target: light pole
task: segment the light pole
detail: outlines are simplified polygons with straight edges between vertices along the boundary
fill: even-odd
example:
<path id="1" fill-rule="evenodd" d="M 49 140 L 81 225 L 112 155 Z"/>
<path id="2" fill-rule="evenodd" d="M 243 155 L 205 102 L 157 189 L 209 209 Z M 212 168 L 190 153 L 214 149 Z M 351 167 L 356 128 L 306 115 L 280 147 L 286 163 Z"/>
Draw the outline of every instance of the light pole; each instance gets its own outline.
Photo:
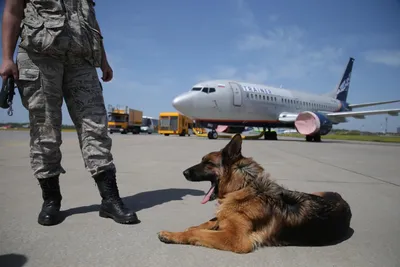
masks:
<path id="1" fill-rule="evenodd" d="M 384 132 L 386 136 L 387 132 L 388 121 L 388 117 L 386 117 L 385 120 L 385 132 Z"/>

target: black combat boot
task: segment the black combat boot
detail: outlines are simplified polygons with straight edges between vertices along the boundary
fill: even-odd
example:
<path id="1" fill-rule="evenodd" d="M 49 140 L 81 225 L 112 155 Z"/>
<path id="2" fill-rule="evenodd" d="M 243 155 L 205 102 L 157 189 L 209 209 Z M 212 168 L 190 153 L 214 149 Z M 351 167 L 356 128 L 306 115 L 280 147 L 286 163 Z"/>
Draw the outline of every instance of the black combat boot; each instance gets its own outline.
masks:
<path id="1" fill-rule="evenodd" d="M 115 172 L 113 171 L 107 171 L 100 174 L 94 178 L 97 184 L 98 189 L 102 198 L 101 206 L 100 207 L 99 216 L 105 218 L 112 218 L 115 222 L 123 224 L 135 224 L 140 222 L 135 212 L 126 208 L 119 195 L 119 191 L 117 186 Z"/>
<path id="2" fill-rule="evenodd" d="M 42 190 L 42 197 L 44 201 L 42 205 L 42 208 L 39 214 L 38 219 L 38 223 L 42 225 L 48 226 L 58 224 L 61 220 L 60 212 L 62 196 L 60 192 L 59 180 L 59 176 L 55 176 L 50 178 L 38 179 L 40 186 Z"/>

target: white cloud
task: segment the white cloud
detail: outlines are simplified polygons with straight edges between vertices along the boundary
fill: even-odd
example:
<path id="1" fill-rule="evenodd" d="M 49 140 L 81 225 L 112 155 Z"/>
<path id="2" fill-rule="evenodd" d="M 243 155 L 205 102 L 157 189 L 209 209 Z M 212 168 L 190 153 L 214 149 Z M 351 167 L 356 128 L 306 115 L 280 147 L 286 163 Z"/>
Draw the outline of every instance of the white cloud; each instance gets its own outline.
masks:
<path id="1" fill-rule="evenodd" d="M 246 71 L 241 71 L 235 67 L 229 66 L 216 66 L 211 69 L 211 73 L 198 75 L 196 79 L 200 81 L 216 79 L 229 79 L 239 81 L 251 81 L 255 83 L 265 83 L 268 79 L 269 73 L 267 69 L 259 69 L 249 65 Z"/>
<path id="2" fill-rule="evenodd" d="M 201 81 L 216 79 L 226 79 L 239 80 L 239 78 L 238 69 L 234 67 L 228 66 L 215 66 L 210 69 L 212 70 L 207 73 L 208 74 L 200 74 L 195 77 L 196 80 Z"/>
<path id="3" fill-rule="evenodd" d="M 244 80 L 249 81 L 251 81 L 255 83 L 264 83 L 268 81 L 269 75 L 269 71 L 266 69 L 260 69 L 258 70 L 250 71 L 245 73 L 245 77 Z"/>
<path id="4" fill-rule="evenodd" d="M 400 66 L 400 50 L 371 50 L 364 53 L 364 55 L 366 60 L 373 63 L 384 64 L 389 66 L 398 67 Z"/>
<path id="5" fill-rule="evenodd" d="M 245 0 L 236 0 L 235 4 L 235 8 L 238 12 L 237 16 L 234 16 L 235 20 L 239 22 L 241 26 L 246 28 L 248 30 L 257 30 L 259 29 L 257 24 L 255 21 L 255 17 L 253 13 L 249 8 Z"/>
<path id="6" fill-rule="evenodd" d="M 243 38 L 242 40 L 238 41 L 238 48 L 243 51 L 248 50 L 258 50 L 263 48 L 267 48 L 273 45 L 273 40 L 270 40 L 262 36 L 255 34 L 250 34 Z"/>
<path id="7" fill-rule="evenodd" d="M 224 77 L 230 79 L 231 79 L 238 76 L 238 70 L 236 68 L 227 66 L 216 66 L 215 69 L 216 75 L 220 77 Z"/>
<path id="8" fill-rule="evenodd" d="M 244 35 L 242 40 L 238 42 L 238 48 L 241 50 L 245 50 L 249 51 L 259 49 L 268 48 L 276 50 L 279 50 L 280 53 L 295 53 L 302 52 L 304 48 L 302 37 L 303 39 L 305 32 L 297 26 L 292 26 L 290 27 L 278 27 L 261 32 L 246 34 Z"/>
<path id="9" fill-rule="evenodd" d="M 132 108 L 142 110 L 144 115 L 153 116 L 158 116 L 160 110 L 170 111 L 175 109 L 172 106 L 172 101 L 176 94 L 176 90 L 171 90 L 183 85 L 177 79 L 173 79 L 166 73 L 158 72 L 144 78 L 137 72 L 138 66 L 134 66 L 130 60 L 124 59 L 124 54 L 117 51 L 108 51 L 108 57 L 114 73 L 113 80 L 107 83 L 103 83 L 103 88 L 106 105 L 119 105 L 124 106 L 126 105 Z M 188 88 L 182 88 L 182 91 L 186 90 Z M 101 71 L 99 73 L 101 76 Z"/>
<path id="10" fill-rule="evenodd" d="M 226 78 L 234 78 L 254 82 L 280 83 L 287 79 L 296 80 L 309 76 L 315 76 L 315 73 L 321 69 L 325 69 L 327 74 L 339 75 L 345 64 L 342 59 L 343 49 L 339 47 L 335 47 L 328 43 L 318 45 L 313 38 L 310 37 L 308 32 L 296 25 L 287 25 L 267 24 L 267 28 L 257 23 L 257 19 L 254 14 L 248 6 L 245 0 L 236 0 L 236 6 L 237 12 L 234 21 L 239 22 L 240 26 L 243 30 L 241 35 L 234 37 L 237 47 L 237 55 L 249 59 L 248 62 L 252 61 L 251 65 L 246 65 L 246 61 L 237 66 L 225 66 L 225 71 L 230 70 L 232 75 L 225 75 Z M 224 76 L 216 67 L 211 75 L 205 76 L 223 78 Z M 266 15 L 270 22 L 279 20 L 279 16 L 276 14 Z"/>
<path id="11" fill-rule="evenodd" d="M 268 17 L 269 21 L 274 22 L 275 22 L 279 19 L 279 15 L 275 14 L 273 15 L 271 15 Z"/>

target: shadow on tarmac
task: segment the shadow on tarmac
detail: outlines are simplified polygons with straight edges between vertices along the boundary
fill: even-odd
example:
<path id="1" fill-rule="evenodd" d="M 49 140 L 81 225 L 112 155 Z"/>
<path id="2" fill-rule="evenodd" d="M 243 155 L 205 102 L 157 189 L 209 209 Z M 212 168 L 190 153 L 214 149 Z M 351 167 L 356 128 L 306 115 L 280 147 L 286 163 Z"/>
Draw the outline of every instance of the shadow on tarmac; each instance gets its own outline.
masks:
<path id="1" fill-rule="evenodd" d="M 17 254 L 11 253 L 13 254 L 10 254 L 0 255 L 0 266 L 9 267 L 21 267 L 25 265 L 28 260 L 28 259 L 25 255 Z"/>
<path id="2" fill-rule="evenodd" d="M 169 188 L 167 189 L 163 189 L 143 192 L 130 196 L 122 198 L 127 207 L 132 208 L 136 212 L 146 209 L 151 208 L 158 205 L 172 201 L 183 200 L 183 196 L 189 195 L 196 196 L 201 196 L 205 194 L 205 192 L 200 190 L 179 188 Z M 73 215 L 89 213 L 90 212 L 98 212 L 100 207 L 99 203 L 94 205 L 84 206 L 73 208 L 66 210 L 62 211 L 62 222 L 68 217 Z"/>

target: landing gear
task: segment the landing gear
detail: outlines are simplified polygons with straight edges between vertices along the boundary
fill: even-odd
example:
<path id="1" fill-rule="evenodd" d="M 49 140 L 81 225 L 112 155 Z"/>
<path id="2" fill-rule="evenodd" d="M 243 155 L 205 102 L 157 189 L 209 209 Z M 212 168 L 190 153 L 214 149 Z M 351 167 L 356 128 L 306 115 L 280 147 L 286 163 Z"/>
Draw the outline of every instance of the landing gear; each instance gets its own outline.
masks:
<path id="1" fill-rule="evenodd" d="M 208 138 L 211 139 L 217 139 L 218 137 L 218 132 L 217 134 L 216 130 L 212 129 L 214 130 L 212 130 L 209 132 L 208 133 Z"/>
<path id="2" fill-rule="evenodd" d="M 267 132 L 266 130 L 266 127 L 263 127 L 264 135 L 264 140 L 278 140 L 277 135 L 277 133 L 275 132 L 271 132 L 271 130 L 269 127 Z"/>
<path id="3" fill-rule="evenodd" d="M 306 141 L 309 142 L 313 142 L 311 141 L 317 142 L 321 142 L 321 135 L 319 134 L 318 134 L 311 136 L 312 135 L 307 135 L 306 137 Z"/>

